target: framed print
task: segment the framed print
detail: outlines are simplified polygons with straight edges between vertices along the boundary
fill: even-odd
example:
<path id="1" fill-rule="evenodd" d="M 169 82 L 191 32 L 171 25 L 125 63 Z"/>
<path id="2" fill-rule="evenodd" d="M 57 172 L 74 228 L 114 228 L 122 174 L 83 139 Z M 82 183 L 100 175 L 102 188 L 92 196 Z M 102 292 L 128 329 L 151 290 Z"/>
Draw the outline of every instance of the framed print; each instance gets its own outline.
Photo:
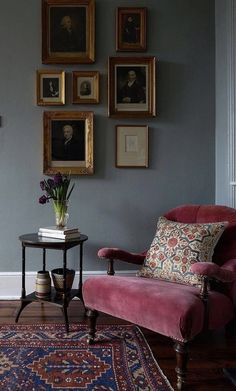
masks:
<path id="1" fill-rule="evenodd" d="M 138 125 L 117 125 L 116 128 L 116 167 L 135 167 L 144 168 L 148 167 L 148 126 Z"/>
<path id="2" fill-rule="evenodd" d="M 89 71 L 91 72 L 83 71 L 75 71 L 72 73 L 73 77 L 73 96 L 72 103 L 77 104 L 81 103 L 88 104 L 99 103 L 99 72 L 95 71 Z"/>
<path id="3" fill-rule="evenodd" d="M 155 57 L 109 57 L 108 92 L 108 115 L 111 117 L 154 117 L 156 114 L 155 89 Z"/>
<path id="4" fill-rule="evenodd" d="M 67 173 L 83 175 L 90 175 L 94 173 L 93 158 L 93 112 L 51 111 L 44 111 L 44 168 L 43 170 L 44 174 L 54 174 L 59 171 L 63 173 Z"/>
<path id="5" fill-rule="evenodd" d="M 47 70 L 37 70 L 37 105 L 65 105 L 65 72 L 61 70 Z"/>
<path id="6" fill-rule="evenodd" d="M 59 63 L 67 64 L 80 63 L 92 63 L 95 59 L 95 5 L 94 0 L 42 0 L 42 61 L 44 64 Z"/>
<path id="7" fill-rule="evenodd" d="M 146 20 L 147 10 L 146 8 L 126 7 L 118 7 L 116 13 L 116 51 L 146 51 Z"/>

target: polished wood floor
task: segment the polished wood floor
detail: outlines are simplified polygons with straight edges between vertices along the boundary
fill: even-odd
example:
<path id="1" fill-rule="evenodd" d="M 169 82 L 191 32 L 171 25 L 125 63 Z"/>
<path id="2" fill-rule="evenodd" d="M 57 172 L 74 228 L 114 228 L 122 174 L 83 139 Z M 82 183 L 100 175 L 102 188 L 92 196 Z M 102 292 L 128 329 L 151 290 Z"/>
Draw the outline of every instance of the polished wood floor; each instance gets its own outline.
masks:
<path id="1" fill-rule="evenodd" d="M 236 335 L 227 339 L 223 331 L 220 331 L 207 336 L 199 338 L 191 345 L 188 378 L 188 386 L 185 390 L 194 391 L 232 391 L 236 388 L 223 376 L 222 367 L 236 367 Z M 172 346 L 172 342 L 168 339 L 147 330 L 142 330 L 160 367 L 171 383 L 175 389 L 175 355 Z M 59 307 L 48 304 L 33 303 L 24 309 L 19 320 L 19 324 L 63 322 L 62 313 Z M 0 324 L 10 324 L 14 323 L 19 301 L 0 301 Z M 79 300 L 75 300 L 70 303 L 68 314 L 70 322 L 85 322 L 83 306 Z M 125 324 L 125 322 L 101 313 L 97 321 L 104 324 L 117 323 Z"/>

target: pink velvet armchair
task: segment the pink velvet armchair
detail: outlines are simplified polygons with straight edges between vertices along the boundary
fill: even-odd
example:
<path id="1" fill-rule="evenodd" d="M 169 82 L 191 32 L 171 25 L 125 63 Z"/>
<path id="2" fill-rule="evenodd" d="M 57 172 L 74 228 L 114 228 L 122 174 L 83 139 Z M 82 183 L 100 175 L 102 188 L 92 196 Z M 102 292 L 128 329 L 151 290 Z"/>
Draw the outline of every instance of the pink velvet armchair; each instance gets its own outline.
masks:
<path id="1" fill-rule="evenodd" d="M 94 343 L 96 327 L 96 319 L 99 311 L 118 317 L 171 338 L 175 343 L 174 347 L 176 354 L 177 365 L 175 369 L 177 374 L 177 388 L 181 390 L 186 381 L 189 342 L 202 332 L 206 330 L 213 330 L 221 328 L 233 323 L 235 318 L 236 298 L 236 210 L 225 206 L 213 205 L 183 205 L 171 210 L 164 215 L 169 220 L 182 223 L 200 223 L 229 222 L 217 244 L 211 262 L 198 262 L 192 265 L 192 273 L 201 276 L 201 287 L 165 281 L 160 279 L 122 276 L 114 275 L 114 261 L 119 260 L 142 266 L 147 252 L 139 254 L 126 251 L 116 248 L 103 248 L 98 251 L 99 258 L 108 260 L 108 276 L 91 277 L 86 280 L 83 286 L 83 296 L 89 323 L 89 332 L 88 343 Z"/>

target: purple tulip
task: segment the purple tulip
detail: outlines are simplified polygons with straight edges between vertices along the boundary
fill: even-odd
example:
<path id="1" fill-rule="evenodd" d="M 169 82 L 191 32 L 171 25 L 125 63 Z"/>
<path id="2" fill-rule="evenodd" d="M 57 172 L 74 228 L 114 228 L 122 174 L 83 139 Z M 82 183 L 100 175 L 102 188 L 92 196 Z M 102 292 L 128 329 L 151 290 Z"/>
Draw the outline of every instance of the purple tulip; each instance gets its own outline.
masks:
<path id="1" fill-rule="evenodd" d="M 55 184 L 54 180 L 53 179 L 49 179 L 48 178 L 47 183 L 50 188 L 53 188 Z"/>
<path id="2" fill-rule="evenodd" d="M 43 181 L 41 181 L 40 184 L 41 189 L 44 191 L 45 189 L 45 182 Z"/>
<path id="3" fill-rule="evenodd" d="M 62 173 L 57 173 L 54 177 L 54 182 L 56 186 L 59 185 L 61 185 L 63 182 L 63 178 L 61 174 Z"/>
<path id="4" fill-rule="evenodd" d="M 44 203 L 49 202 L 48 198 L 44 195 L 39 198 L 39 203 L 42 204 L 46 204 Z"/>

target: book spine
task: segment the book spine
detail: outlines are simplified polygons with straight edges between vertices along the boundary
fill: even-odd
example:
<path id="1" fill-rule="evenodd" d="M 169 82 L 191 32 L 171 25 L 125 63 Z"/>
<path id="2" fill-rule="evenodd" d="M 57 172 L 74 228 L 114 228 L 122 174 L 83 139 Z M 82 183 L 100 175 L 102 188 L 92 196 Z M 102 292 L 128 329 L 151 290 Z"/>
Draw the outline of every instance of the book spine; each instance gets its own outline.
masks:
<path id="1" fill-rule="evenodd" d="M 39 228 L 39 232 L 44 233 L 60 234 L 65 235 L 70 234 L 79 233 L 79 231 L 80 230 L 76 229 L 65 231 L 53 229 L 41 228 Z"/>
<path id="2" fill-rule="evenodd" d="M 67 239 L 78 238 L 81 236 L 79 235 L 81 234 L 77 233 L 65 235 L 56 233 L 48 233 L 38 232 L 38 235 L 44 237 L 56 238 L 61 239 Z"/>

